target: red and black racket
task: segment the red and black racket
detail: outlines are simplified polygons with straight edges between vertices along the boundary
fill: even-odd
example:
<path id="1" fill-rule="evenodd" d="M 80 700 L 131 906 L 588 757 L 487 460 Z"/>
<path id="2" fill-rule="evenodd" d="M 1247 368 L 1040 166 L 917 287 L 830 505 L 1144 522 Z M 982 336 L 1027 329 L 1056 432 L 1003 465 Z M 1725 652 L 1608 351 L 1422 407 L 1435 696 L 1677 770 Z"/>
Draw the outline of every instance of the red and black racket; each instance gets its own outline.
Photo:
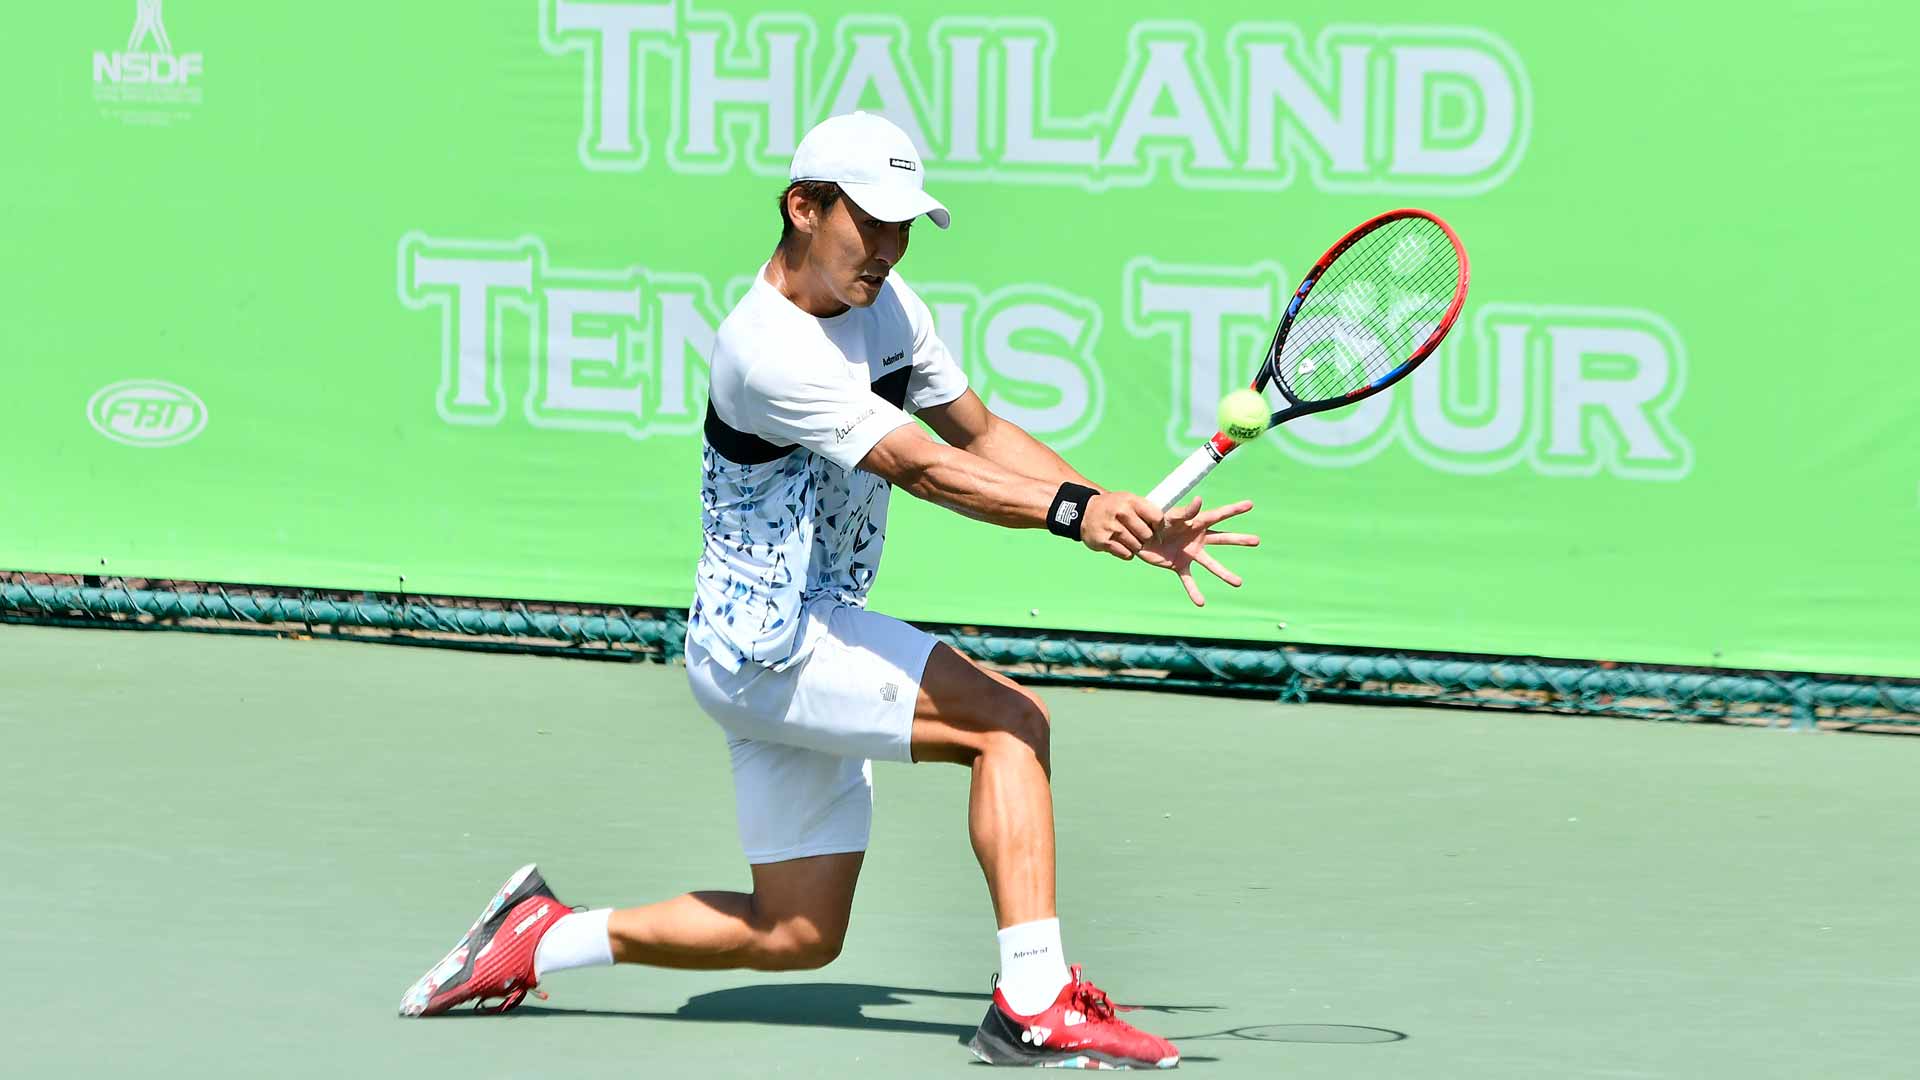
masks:
<path id="1" fill-rule="evenodd" d="M 1396 384 L 1429 357 L 1457 320 L 1468 290 L 1469 266 L 1466 251 L 1454 231 L 1436 215 L 1420 209 L 1398 209 L 1371 218 L 1335 243 L 1305 276 L 1283 314 L 1267 354 L 1251 386 L 1275 404 L 1269 389 L 1277 390 L 1286 404 L 1271 416 L 1269 428 L 1306 415 L 1350 405 Z M 1218 431 L 1146 496 L 1164 511 L 1181 502 L 1239 443 Z"/>

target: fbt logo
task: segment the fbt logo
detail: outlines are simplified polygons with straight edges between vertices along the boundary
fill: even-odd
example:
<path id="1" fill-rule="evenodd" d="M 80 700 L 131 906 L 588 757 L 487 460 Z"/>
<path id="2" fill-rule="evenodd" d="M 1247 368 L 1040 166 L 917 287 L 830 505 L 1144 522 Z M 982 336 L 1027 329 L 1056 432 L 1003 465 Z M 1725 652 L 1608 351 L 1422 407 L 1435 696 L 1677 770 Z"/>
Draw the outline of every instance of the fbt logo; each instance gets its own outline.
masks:
<path id="1" fill-rule="evenodd" d="M 178 445 L 193 439 L 205 429 L 208 414 L 204 402 L 192 392 L 175 384 L 152 379 L 136 379 L 114 383 L 96 392 L 87 403 L 87 419 L 97 431 L 108 438 L 124 444 L 145 447 L 162 447 Z"/>
<path id="2" fill-rule="evenodd" d="M 1628 479 L 1679 480 L 1691 472 L 1693 448 L 1671 419 L 1686 383 L 1687 359 L 1683 341 L 1671 324 L 1654 312 L 1633 309 L 1470 301 L 1466 315 L 1434 355 L 1400 387 L 1343 409 L 1295 419 L 1260 441 L 1298 461 L 1326 467 L 1358 466 L 1396 444 L 1434 469 L 1457 474 L 1485 474 L 1522 466 L 1542 475 L 1587 476 L 1605 473 Z M 1216 404 L 1228 388 L 1248 383 L 1265 352 L 1293 279 L 1272 262 L 1246 267 L 1187 266 L 1137 258 L 1126 267 L 1125 321 L 1129 334 L 1162 339 L 1174 355 L 1164 444 L 1181 454 L 1214 433 Z"/>
<path id="3" fill-rule="evenodd" d="M 525 421 L 536 427 L 613 432 L 636 438 L 699 433 L 704 419 L 709 357 L 720 319 L 750 286 L 751 276 L 737 276 L 716 290 L 700 275 L 638 267 L 601 271 L 555 266 L 538 239 L 503 242 L 435 238 L 414 232 L 399 243 L 398 296 L 407 307 L 441 312 L 438 412 L 449 423 L 494 426 L 504 421 L 516 392 Z M 1098 426 L 1106 389 L 1094 352 L 1101 330 L 1101 310 L 1091 301 L 1042 284 L 1017 284 L 987 293 L 965 285 L 914 282 L 934 316 L 937 331 L 988 406 L 1062 450 L 1078 444 Z"/>
<path id="4" fill-rule="evenodd" d="M 202 52 L 175 53 L 162 18 L 162 0 L 137 0 L 135 21 L 124 50 L 92 52 L 92 71 L 95 99 L 105 102 L 148 102 L 168 104 L 194 104 L 200 102 L 200 90 L 193 82 L 205 72 Z"/>

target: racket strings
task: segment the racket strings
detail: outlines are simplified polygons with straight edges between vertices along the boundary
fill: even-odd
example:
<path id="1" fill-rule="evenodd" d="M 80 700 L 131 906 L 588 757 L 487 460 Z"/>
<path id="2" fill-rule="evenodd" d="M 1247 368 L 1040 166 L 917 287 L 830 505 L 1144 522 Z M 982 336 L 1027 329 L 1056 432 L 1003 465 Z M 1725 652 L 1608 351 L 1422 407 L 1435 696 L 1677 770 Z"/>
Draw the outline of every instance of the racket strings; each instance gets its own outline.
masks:
<path id="1" fill-rule="evenodd" d="M 1403 218 L 1376 229 L 1336 257 L 1309 292 L 1274 362 L 1274 374 L 1296 399 L 1318 401 L 1341 397 L 1378 381 L 1411 356 L 1434 329 L 1459 282 L 1459 256 L 1441 228 L 1425 218 Z"/>
<path id="2" fill-rule="evenodd" d="M 1414 351 L 1422 324 L 1407 317 L 1434 306 L 1435 292 L 1458 273 L 1451 260 L 1427 261 L 1411 274 L 1394 261 L 1406 262 L 1407 238 L 1421 235 L 1412 229 L 1387 227 L 1376 232 L 1339 257 L 1310 293 L 1305 318 L 1297 318 L 1283 349 L 1280 370 L 1299 397 L 1316 400 L 1339 396 L 1377 380 Z M 1394 223 L 1411 227 L 1416 221 Z"/>
<path id="3" fill-rule="evenodd" d="M 1288 338 L 1291 345 L 1301 333 L 1299 349 L 1283 351 L 1283 370 L 1291 373 L 1302 398 L 1315 399 L 1338 396 L 1376 381 L 1413 353 L 1433 324 L 1408 317 L 1433 307 L 1429 302 L 1404 310 L 1385 309 L 1383 323 L 1346 310 L 1320 311 L 1302 328 L 1298 322 Z M 1450 296 L 1453 277 L 1447 270 L 1433 270 L 1409 283 L 1405 295 L 1433 297 L 1433 290 L 1445 288 L 1442 297 Z M 1309 354 L 1314 346 L 1331 341 L 1335 356 L 1318 360 Z"/>
<path id="4" fill-rule="evenodd" d="M 1299 398 L 1317 400 L 1341 396 L 1378 380 L 1415 351 L 1433 325 L 1416 317 L 1425 312 L 1437 317 L 1436 302 L 1450 295 L 1458 271 L 1447 265 L 1429 265 L 1411 276 L 1382 274 L 1391 245 L 1380 244 L 1367 251 L 1353 252 L 1353 266 L 1336 265 L 1314 290 L 1327 289 L 1326 300 L 1312 305 L 1295 323 L 1284 346 L 1278 369 Z"/>

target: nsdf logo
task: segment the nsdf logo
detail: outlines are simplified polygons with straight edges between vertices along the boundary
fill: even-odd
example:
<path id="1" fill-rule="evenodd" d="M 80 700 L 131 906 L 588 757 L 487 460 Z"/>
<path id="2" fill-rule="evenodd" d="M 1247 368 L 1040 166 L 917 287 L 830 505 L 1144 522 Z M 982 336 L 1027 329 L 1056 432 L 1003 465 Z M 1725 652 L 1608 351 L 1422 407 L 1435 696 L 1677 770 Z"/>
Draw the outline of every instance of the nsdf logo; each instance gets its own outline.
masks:
<path id="1" fill-rule="evenodd" d="M 91 66 L 94 99 L 111 107 L 105 111 L 130 122 L 164 124 L 186 115 L 203 101 L 200 82 L 206 71 L 202 52 L 176 50 L 163 18 L 162 0 L 135 0 L 134 21 L 124 49 L 92 51 Z"/>
<path id="2" fill-rule="evenodd" d="M 88 420 L 97 431 L 108 438 L 124 444 L 143 447 L 162 447 L 178 445 L 193 439 L 205 429 L 208 416 L 204 402 L 196 395 L 183 387 L 157 380 L 137 379 L 114 383 L 96 392 L 87 403 Z"/>

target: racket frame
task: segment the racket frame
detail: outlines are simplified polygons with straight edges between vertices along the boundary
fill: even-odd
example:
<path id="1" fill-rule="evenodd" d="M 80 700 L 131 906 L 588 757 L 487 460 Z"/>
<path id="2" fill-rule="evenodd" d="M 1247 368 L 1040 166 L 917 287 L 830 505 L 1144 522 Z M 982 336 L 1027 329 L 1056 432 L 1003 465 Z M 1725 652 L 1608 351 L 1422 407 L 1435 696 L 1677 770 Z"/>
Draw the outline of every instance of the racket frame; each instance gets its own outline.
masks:
<path id="1" fill-rule="evenodd" d="M 1466 249 L 1450 225 L 1432 212 L 1414 208 L 1400 208 L 1382 213 L 1356 226 L 1327 249 L 1302 280 L 1287 304 L 1265 357 L 1249 387 L 1261 393 L 1274 381 L 1290 405 L 1271 414 L 1269 429 L 1299 417 L 1349 405 L 1381 392 L 1407 376 L 1430 356 L 1455 323 L 1464 304 L 1470 278 L 1470 266 Z M 1399 365 L 1372 382 L 1334 398 L 1303 401 L 1290 392 L 1284 380 L 1275 380 L 1278 358 L 1294 320 L 1311 291 L 1334 261 L 1367 235 L 1391 221 L 1422 217 L 1439 227 L 1453 247 L 1459 262 L 1459 279 L 1447 308 L 1429 336 Z M 1184 500 L 1215 466 L 1241 444 L 1218 431 L 1149 493 L 1147 498 L 1164 511 Z"/>

